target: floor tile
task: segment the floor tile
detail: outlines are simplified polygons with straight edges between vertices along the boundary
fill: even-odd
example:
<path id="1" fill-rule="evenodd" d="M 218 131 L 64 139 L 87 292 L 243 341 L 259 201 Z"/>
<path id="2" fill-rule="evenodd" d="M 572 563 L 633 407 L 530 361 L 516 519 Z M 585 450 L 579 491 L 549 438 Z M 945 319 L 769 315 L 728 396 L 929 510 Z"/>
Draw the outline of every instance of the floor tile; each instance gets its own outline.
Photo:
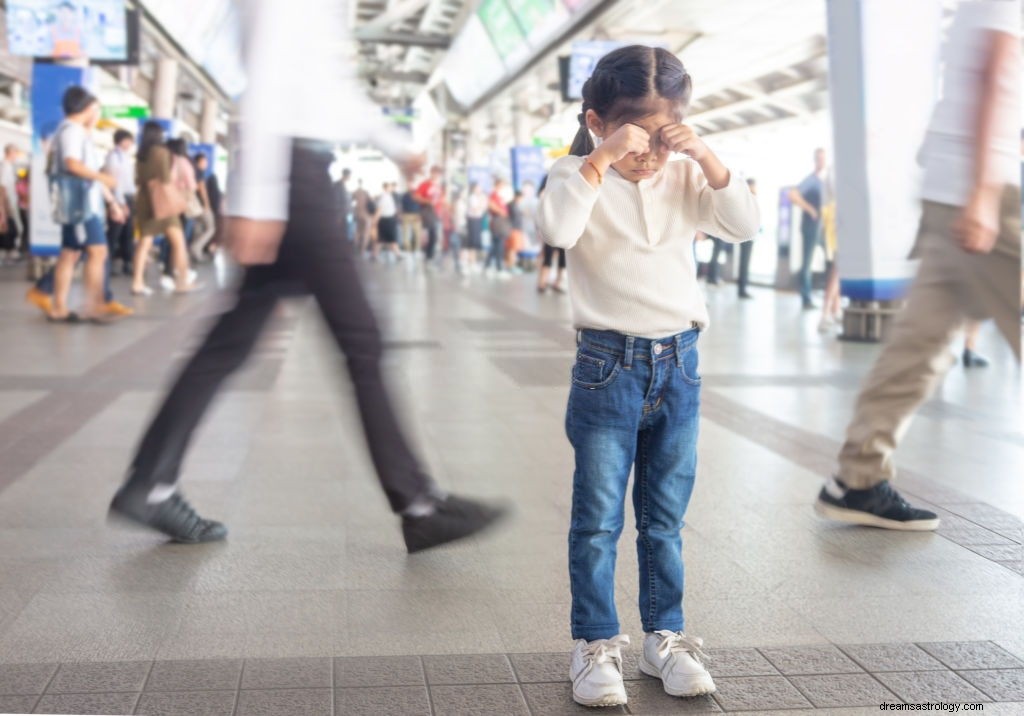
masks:
<path id="1" fill-rule="evenodd" d="M 387 686 L 381 687 L 344 688 L 335 691 L 335 713 L 347 716 L 432 716 L 429 694 L 425 686 Z"/>
<path id="2" fill-rule="evenodd" d="M 0 695 L 10 694 L 15 695 L 42 694 L 57 670 L 57 664 L 43 664 L 0 664 Z"/>
<path id="3" fill-rule="evenodd" d="M 332 684 L 332 660 L 328 658 L 291 658 L 287 659 L 247 659 L 243 667 L 241 689 L 283 689 L 306 688 L 330 688 Z"/>
<path id="4" fill-rule="evenodd" d="M 334 687 L 412 686 L 425 684 L 425 676 L 421 658 L 417 656 L 394 656 L 390 657 L 339 657 L 334 660 Z"/>
<path id="5" fill-rule="evenodd" d="M 840 645 L 841 649 L 865 670 L 871 672 L 902 671 L 931 670 L 943 670 L 947 668 L 915 644 L 864 644 Z"/>
<path id="6" fill-rule="evenodd" d="M 815 646 L 761 649 L 762 654 L 784 675 L 802 675 L 853 673 L 863 670 L 833 645 Z"/>
<path id="7" fill-rule="evenodd" d="M 513 666 L 517 679 L 521 683 L 567 682 L 569 677 L 570 654 L 557 652 L 553 653 L 519 653 L 509 654 L 509 658 Z"/>
<path id="8" fill-rule="evenodd" d="M 1024 668 L 1024 663 L 1008 652 L 991 642 L 931 642 L 929 643 L 919 643 L 920 647 L 953 670 L 980 669 Z"/>
<path id="9" fill-rule="evenodd" d="M 811 708 L 811 703 L 783 676 L 760 676 L 758 677 L 728 677 L 715 679 L 717 690 L 713 697 L 725 711 L 742 710 L 757 710 L 801 708 Z"/>
<path id="10" fill-rule="evenodd" d="M 121 716 L 132 713 L 139 698 L 139 693 L 91 693 L 87 694 L 45 694 L 36 705 L 35 714 L 88 714 L 92 716 L 104 715 Z"/>
<path id="11" fill-rule="evenodd" d="M 152 664 L 148 662 L 113 662 L 109 663 L 80 663 L 62 664 L 56 675 L 47 689 L 48 693 L 131 692 L 141 691 Z"/>
<path id="12" fill-rule="evenodd" d="M 900 698 L 908 702 L 934 702 L 938 701 L 955 702 L 982 702 L 991 700 L 958 675 L 950 671 L 920 671 L 918 672 L 891 672 L 875 674 L 875 677 Z"/>
<path id="13" fill-rule="evenodd" d="M 721 712 L 721 709 L 711 695 L 688 698 L 680 698 L 667 695 L 660 681 L 655 679 L 648 678 L 641 681 L 626 682 L 629 712 L 635 714 L 664 714 Z"/>
<path id="14" fill-rule="evenodd" d="M 239 692 L 235 716 L 305 716 L 330 716 L 333 712 L 331 689 L 277 689 L 275 690 L 243 690 Z"/>
<path id="15" fill-rule="evenodd" d="M 153 692 L 143 693 L 134 713 L 144 716 L 230 716 L 234 711 L 237 691 L 223 691 L 209 690 L 192 692 L 182 691 L 157 693 Z"/>
<path id="16" fill-rule="evenodd" d="M 721 649 L 707 650 L 708 659 L 707 667 L 714 677 L 777 675 L 779 672 L 760 652 L 753 648 L 737 648 L 733 649 Z"/>
<path id="17" fill-rule="evenodd" d="M 427 656 L 423 659 L 427 681 L 430 685 L 441 684 L 488 684 L 515 683 L 516 679 L 507 656 L 503 654 Z"/>
<path id="18" fill-rule="evenodd" d="M 435 712 L 439 716 L 516 716 L 529 716 L 530 712 L 519 686 L 514 684 L 492 684 L 471 686 L 439 685 L 430 687 L 431 697 Z"/>
<path id="19" fill-rule="evenodd" d="M 997 701 L 1024 701 L 1024 669 L 998 669 L 992 670 L 962 671 L 958 672 L 960 676 L 993 699 Z"/>
<path id="20" fill-rule="evenodd" d="M 28 696 L 4 695 L 0 695 L 0 714 L 27 714 L 33 712 L 33 708 L 40 697 L 36 695 Z"/>
<path id="21" fill-rule="evenodd" d="M 595 709 L 582 706 L 574 702 L 572 698 L 572 686 L 567 679 L 560 683 L 526 683 L 521 686 L 531 713 L 535 716 L 565 716 L 573 714 L 593 714 Z M 600 714 L 623 714 L 627 713 L 624 707 L 604 707 L 600 709 Z"/>
<path id="22" fill-rule="evenodd" d="M 823 676 L 790 676 L 791 681 L 815 707 L 876 706 L 882 703 L 900 703 L 896 696 L 869 674 L 832 674 Z"/>
<path id="23" fill-rule="evenodd" d="M 238 690 L 243 660 L 210 660 L 172 661 L 155 661 L 144 688 L 147 691 L 188 691 L 211 690 Z"/>

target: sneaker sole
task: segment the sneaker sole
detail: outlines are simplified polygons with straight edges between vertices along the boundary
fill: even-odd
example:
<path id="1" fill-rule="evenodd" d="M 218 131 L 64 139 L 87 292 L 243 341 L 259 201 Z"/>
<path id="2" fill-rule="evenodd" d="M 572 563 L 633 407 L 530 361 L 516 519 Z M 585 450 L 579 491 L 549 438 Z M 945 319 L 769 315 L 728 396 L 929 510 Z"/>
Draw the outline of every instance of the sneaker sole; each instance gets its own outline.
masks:
<path id="1" fill-rule="evenodd" d="M 111 507 L 107 514 L 107 523 L 110 528 L 119 530 L 162 535 L 171 543 L 180 544 L 205 544 L 227 540 L 227 533 L 223 536 L 209 539 L 184 539 L 170 535 L 163 531 L 158 529 L 138 518 Z"/>
<path id="2" fill-rule="evenodd" d="M 685 698 L 705 695 L 714 693 L 717 689 L 710 676 L 694 676 L 691 685 L 685 689 L 675 689 L 666 684 L 659 670 L 647 661 L 645 656 L 641 654 L 638 663 L 641 672 L 648 676 L 661 680 L 666 693 L 675 697 Z"/>
<path id="3" fill-rule="evenodd" d="M 865 512 L 837 507 L 818 500 L 815 504 L 815 510 L 821 517 L 850 524 L 900 531 L 935 531 L 940 525 L 941 519 L 901 521 L 884 518 Z"/>
<path id="4" fill-rule="evenodd" d="M 578 696 L 573 691 L 573 698 L 574 702 L 582 706 L 593 708 L 602 708 L 627 705 L 627 697 L 624 688 L 621 693 L 609 694 L 593 699 L 587 699 Z"/>

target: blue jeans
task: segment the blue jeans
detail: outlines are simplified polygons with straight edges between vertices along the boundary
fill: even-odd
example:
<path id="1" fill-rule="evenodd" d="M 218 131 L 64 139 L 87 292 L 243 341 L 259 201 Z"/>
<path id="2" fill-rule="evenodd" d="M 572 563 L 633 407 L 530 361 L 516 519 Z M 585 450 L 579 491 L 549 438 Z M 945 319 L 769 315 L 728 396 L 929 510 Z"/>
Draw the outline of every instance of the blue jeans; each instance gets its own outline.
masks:
<path id="1" fill-rule="evenodd" d="M 812 302 L 812 278 L 811 267 L 815 249 L 818 245 L 820 239 L 819 228 L 816 223 L 813 227 L 802 225 L 801 229 L 802 239 L 802 253 L 800 273 L 800 286 L 802 299 L 806 305 Z"/>
<path id="2" fill-rule="evenodd" d="M 575 452 L 571 524 L 569 535 L 569 565 L 572 596 L 571 627 L 573 639 L 606 639 L 619 633 L 614 576 L 618 540 L 624 525 L 624 502 L 631 468 L 635 468 L 633 489 L 640 579 L 638 604 L 644 631 L 684 629 L 682 605 L 684 577 L 681 530 L 695 479 L 700 393 L 697 342 L 699 331 L 694 329 L 675 336 L 654 340 L 628 337 L 609 331 L 581 331 L 566 418 L 566 432 Z"/>

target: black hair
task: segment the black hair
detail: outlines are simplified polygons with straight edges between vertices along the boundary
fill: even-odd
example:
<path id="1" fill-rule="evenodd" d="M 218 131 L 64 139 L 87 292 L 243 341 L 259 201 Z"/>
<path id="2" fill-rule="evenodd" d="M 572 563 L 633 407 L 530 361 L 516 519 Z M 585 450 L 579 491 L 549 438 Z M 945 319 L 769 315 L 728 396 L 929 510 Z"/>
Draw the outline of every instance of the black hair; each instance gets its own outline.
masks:
<path id="1" fill-rule="evenodd" d="M 198 165 L 200 160 L 209 160 L 208 156 L 202 152 L 197 152 L 193 157 L 193 162 Z"/>
<path id="2" fill-rule="evenodd" d="M 140 163 L 144 163 L 148 158 L 151 148 L 164 145 L 164 128 L 158 123 L 154 121 L 148 121 L 144 124 L 137 158 Z"/>
<path id="3" fill-rule="evenodd" d="M 62 99 L 62 106 L 65 116 L 70 116 L 82 113 L 95 103 L 99 102 L 97 97 L 81 86 L 76 85 L 68 88 L 65 92 Z"/>
<path id="4" fill-rule="evenodd" d="M 668 50 L 641 45 L 632 45 L 615 50 L 601 58 L 590 77 L 582 87 L 583 104 L 579 119 L 580 127 L 570 150 L 570 155 L 585 156 L 594 150 L 594 144 L 586 120 L 587 110 L 592 110 L 605 122 L 620 123 L 636 121 L 657 111 L 656 100 L 666 100 L 684 107 L 688 104 L 692 89 L 691 80 L 681 61 Z"/>
<path id="5" fill-rule="evenodd" d="M 119 129 L 115 131 L 114 138 L 114 144 L 118 145 L 125 140 L 130 139 L 134 141 L 133 135 L 128 131 L 123 129 Z"/>
<path id="6" fill-rule="evenodd" d="M 172 155 L 188 157 L 188 150 L 185 140 L 179 137 L 180 138 L 172 138 L 166 141 L 166 146 Z"/>

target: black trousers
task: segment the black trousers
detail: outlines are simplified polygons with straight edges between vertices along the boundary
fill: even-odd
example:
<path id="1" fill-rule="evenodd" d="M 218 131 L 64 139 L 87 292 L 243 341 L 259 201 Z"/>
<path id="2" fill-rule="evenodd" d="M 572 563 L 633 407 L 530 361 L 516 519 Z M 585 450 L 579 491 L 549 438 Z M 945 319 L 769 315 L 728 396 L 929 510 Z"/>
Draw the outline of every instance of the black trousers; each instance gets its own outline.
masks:
<path id="1" fill-rule="evenodd" d="M 714 284 L 718 283 L 721 270 L 721 266 L 719 260 L 722 253 L 726 253 L 731 259 L 732 253 L 732 245 L 725 241 L 716 237 L 710 237 L 714 244 L 708 270 L 708 282 Z"/>
<path id="2" fill-rule="evenodd" d="M 126 267 L 131 265 L 134 257 L 134 222 L 135 202 L 133 196 L 127 196 L 126 201 L 129 211 L 129 215 L 124 223 L 114 222 L 108 219 L 107 226 L 107 234 L 110 260 L 121 259 Z"/>
<path id="3" fill-rule="evenodd" d="M 313 295 L 334 338 L 344 355 L 355 390 L 364 432 L 381 485 L 394 511 L 399 512 L 434 487 L 405 439 L 386 388 L 381 369 L 382 341 L 378 326 L 358 276 L 352 245 L 336 234 L 340 221 L 328 173 L 333 154 L 297 140 L 293 149 L 289 221 L 276 263 L 252 268 L 246 272 L 233 307 L 219 317 L 195 355 L 188 361 L 142 440 L 129 472 L 128 489 L 150 490 L 157 485 L 172 485 L 177 481 L 184 455 L 195 429 L 224 380 L 242 365 L 253 349 L 269 317 L 282 296 Z"/>
<path id="4" fill-rule="evenodd" d="M 742 295 L 747 292 L 747 288 L 749 283 L 749 269 L 754 240 L 742 242 L 739 246 L 740 250 L 738 280 L 738 293 Z"/>

